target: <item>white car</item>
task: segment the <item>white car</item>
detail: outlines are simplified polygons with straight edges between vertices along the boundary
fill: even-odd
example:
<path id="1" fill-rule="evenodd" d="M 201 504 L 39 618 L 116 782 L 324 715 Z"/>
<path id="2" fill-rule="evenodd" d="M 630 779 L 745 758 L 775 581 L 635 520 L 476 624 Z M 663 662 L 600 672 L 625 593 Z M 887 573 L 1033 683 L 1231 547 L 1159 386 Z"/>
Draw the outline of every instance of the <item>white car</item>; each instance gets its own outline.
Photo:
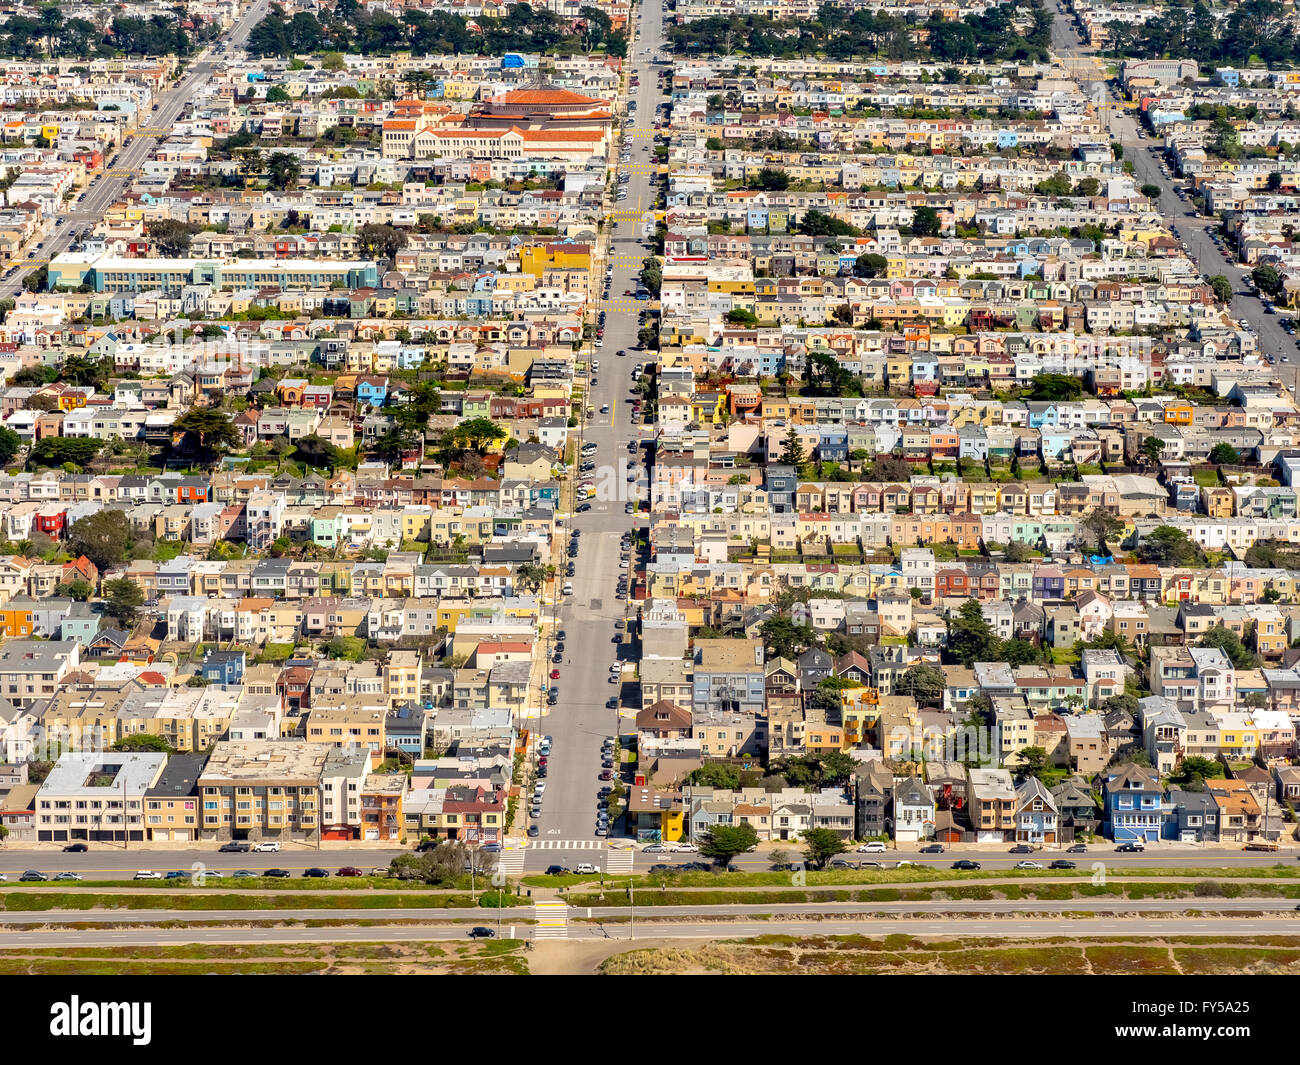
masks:
<path id="1" fill-rule="evenodd" d="M 872 841 L 863 844 L 857 847 L 856 851 L 862 853 L 884 853 L 887 849 L 887 845 L 882 841 Z"/>
<path id="2" fill-rule="evenodd" d="M 674 849 L 662 843 L 651 843 L 643 848 L 642 853 L 668 853 Z"/>
<path id="3" fill-rule="evenodd" d="M 1020 869 L 1042 869 L 1043 867 L 1040 863 L 1029 860 L 1024 860 L 1016 863 L 1015 868 Z"/>
<path id="4" fill-rule="evenodd" d="M 578 863 L 573 871 L 577 874 L 599 874 L 600 870 L 599 866 L 589 863 Z"/>
<path id="5" fill-rule="evenodd" d="M 254 844 L 252 850 L 260 852 L 271 852 L 273 853 L 281 851 L 281 844 L 277 841 L 262 841 Z"/>
<path id="6" fill-rule="evenodd" d="M 540 795 L 544 793 L 546 788 L 546 782 L 542 780 L 536 782 L 534 788 L 534 793 Z"/>
<path id="7" fill-rule="evenodd" d="M 137 881 L 146 880 L 159 880 L 163 879 L 163 875 L 159 872 L 147 870 L 140 870 L 135 873 L 133 879 Z"/>

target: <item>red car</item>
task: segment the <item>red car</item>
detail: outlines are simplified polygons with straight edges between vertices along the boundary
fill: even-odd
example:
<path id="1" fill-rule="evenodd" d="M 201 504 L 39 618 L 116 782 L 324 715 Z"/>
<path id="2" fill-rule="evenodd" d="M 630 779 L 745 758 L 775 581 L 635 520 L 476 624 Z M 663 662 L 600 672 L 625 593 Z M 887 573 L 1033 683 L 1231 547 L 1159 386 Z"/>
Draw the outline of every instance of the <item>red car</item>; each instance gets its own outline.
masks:
<path id="1" fill-rule="evenodd" d="M 548 758 L 545 756 L 540 756 L 538 759 L 538 763 L 539 767 L 544 767 L 548 765 Z"/>
<path id="2" fill-rule="evenodd" d="M 363 871 L 359 868 L 352 866 L 346 866 L 339 869 L 336 875 L 340 877 L 360 877 L 364 875 Z"/>
<path id="3" fill-rule="evenodd" d="M 600 773 L 599 778 L 602 781 L 608 781 L 612 780 L 612 770 L 606 769 Z"/>
<path id="4" fill-rule="evenodd" d="M 560 677 L 560 671 L 557 669 L 553 669 L 550 673 L 550 679 L 554 680 L 558 680 Z"/>

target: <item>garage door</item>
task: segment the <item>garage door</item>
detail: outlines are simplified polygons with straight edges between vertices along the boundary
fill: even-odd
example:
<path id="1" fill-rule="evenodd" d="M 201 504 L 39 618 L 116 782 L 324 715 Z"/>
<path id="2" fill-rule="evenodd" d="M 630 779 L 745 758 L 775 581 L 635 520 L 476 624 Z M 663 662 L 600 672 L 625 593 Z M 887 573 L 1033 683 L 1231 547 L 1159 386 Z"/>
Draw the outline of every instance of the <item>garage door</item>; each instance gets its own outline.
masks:
<path id="1" fill-rule="evenodd" d="M 365 832 L 365 839 L 368 841 L 379 841 L 379 829 L 367 829 Z"/>

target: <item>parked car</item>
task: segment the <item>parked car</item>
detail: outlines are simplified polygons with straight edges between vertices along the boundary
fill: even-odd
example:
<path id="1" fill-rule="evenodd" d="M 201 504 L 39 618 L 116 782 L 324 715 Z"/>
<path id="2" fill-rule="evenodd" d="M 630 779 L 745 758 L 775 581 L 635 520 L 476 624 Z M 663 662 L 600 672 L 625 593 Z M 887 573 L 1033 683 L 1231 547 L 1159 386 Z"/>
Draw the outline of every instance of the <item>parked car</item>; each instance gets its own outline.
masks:
<path id="1" fill-rule="evenodd" d="M 952 863 L 951 868 L 961 870 L 978 870 L 982 867 L 979 862 L 968 859 L 960 859 Z"/>
<path id="2" fill-rule="evenodd" d="M 920 853 L 927 854 L 940 854 L 944 853 L 944 848 L 941 844 L 933 843 L 921 848 Z"/>
<path id="3" fill-rule="evenodd" d="M 1087 846 L 1082 843 L 1078 843 L 1067 848 L 1067 853 L 1087 853 Z"/>
<path id="4" fill-rule="evenodd" d="M 35 870 L 25 870 L 19 878 L 19 882 L 43 882 L 49 879 L 46 875 L 39 871 Z"/>
<path id="5" fill-rule="evenodd" d="M 269 878 L 289 878 L 292 874 L 288 870 L 280 868 L 273 868 L 264 871 L 262 875 Z"/>
<path id="6" fill-rule="evenodd" d="M 218 850 L 223 853 L 241 853 L 251 851 L 251 844 L 244 841 L 232 841 L 222 845 Z"/>
<path id="7" fill-rule="evenodd" d="M 1118 845 L 1115 849 L 1117 853 L 1140 853 L 1145 851 L 1144 843 L 1133 841 L 1135 842 L 1128 842 Z"/>
<path id="8" fill-rule="evenodd" d="M 1034 848 L 1027 844 L 1017 844 L 1010 849 L 1009 853 L 1016 854 L 1029 854 L 1034 853 Z"/>
<path id="9" fill-rule="evenodd" d="M 552 876 L 568 875 L 570 871 L 567 867 L 558 864 L 554 864 L 547 867 L 545 875 Z"/>
<path id="10" fill-rule="evenodd" d="M 313 867 L 306 870 L 303 874 L 304 877 L 311 878 L 328 878 L 330 875 L 328 871 L 322 868 L 317 867 Z"/>
<path id="11" fill-rule="evenodd" d="M 1023 860 L 1015 863 L 1015 868 L 1020 869 L 1042 869 L 1043 867 L 1040 863 L 1030 860 Z"/>
<path id="12" fill-rule="evenodd" d="M 336 875 L 340 877 L 360 877 L 364 875 L 363 871 L 359 868 L 354 866 L 344 866 L 339 869 Z"/>
<path id="13" fill-rule="evenodd" d="M 163 875 L 159 872 L 148 870 L 140 870 L 135 873 L 133 879 L 137 881 L 148 880 L 159 880 L 163 879 Z"/>
<path id="14" fill-rule="evenodd" d="M 870 841 L 858 846 L 856 850 L 862 853 L 884 853 L 887 849 L 887 844 L 882 841 Z"/>
<path id="15" fill-rule="evenodd" d="M 52 879 L 56 881 L 82 881 L 83 877 L 77 873 L 69 871 L 57 873 Z"/>
<path id="16" fill-rule="evenodd" d="M 86 843 L 79 842 L 69 844 L 63 848 L 63 852 L 85 852 L 89 849 Z"/>

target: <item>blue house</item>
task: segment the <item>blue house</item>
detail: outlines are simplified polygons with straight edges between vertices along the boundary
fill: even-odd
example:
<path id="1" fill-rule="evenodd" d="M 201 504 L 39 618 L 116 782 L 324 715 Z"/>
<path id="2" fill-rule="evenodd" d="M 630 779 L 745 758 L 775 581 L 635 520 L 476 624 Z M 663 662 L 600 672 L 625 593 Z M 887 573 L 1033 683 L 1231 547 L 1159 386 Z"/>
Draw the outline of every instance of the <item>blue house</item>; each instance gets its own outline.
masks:
<path id="1" fill-rule="evenodd" d="M 1103 786 L 1103 817 L 1107 834 L 1116 842 L 1155 842 L 1161 838 L 1168 805 L 1164 801 L 1159 775 L 1151 768 L 1129 764 L 1107 773 Z"/>
<path id="2" fill-rule="evenodd" d="M 382 407 L 386 401 L 388 386 L 387 377 L 363 377 L 358 380 L 356 388 L 356 398 L 359 403 L 363 403 L 373 407 Z"/>
<path id="3" fill-rule="evenodd" d="M 425 749 L 426 711 L 415 703 L 407 703 L 390 709 L 385 718 L 385 735 L 388 746 L 421 758 Z"/>
<path id="4" fill-rule="evenodd" d="M 242 682 L 245 668 L 245 655 L 243 651 L 231 651 L 209 650 L 205 655 L 198 672 L 211 684 L 236 685 Z"/>

